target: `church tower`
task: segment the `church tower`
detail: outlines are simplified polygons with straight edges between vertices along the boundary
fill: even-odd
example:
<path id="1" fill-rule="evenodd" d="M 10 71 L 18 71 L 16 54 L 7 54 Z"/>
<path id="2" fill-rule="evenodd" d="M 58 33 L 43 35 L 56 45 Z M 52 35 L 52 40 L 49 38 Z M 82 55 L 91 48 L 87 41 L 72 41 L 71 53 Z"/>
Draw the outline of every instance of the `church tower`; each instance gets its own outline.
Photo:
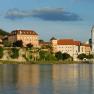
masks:
<path id="1" fill-rule="evenodd" d="M 92 47 L 92 52 L 94 55 L 94 26 L 93 26 L 91 31 L 91 35 Z"/>

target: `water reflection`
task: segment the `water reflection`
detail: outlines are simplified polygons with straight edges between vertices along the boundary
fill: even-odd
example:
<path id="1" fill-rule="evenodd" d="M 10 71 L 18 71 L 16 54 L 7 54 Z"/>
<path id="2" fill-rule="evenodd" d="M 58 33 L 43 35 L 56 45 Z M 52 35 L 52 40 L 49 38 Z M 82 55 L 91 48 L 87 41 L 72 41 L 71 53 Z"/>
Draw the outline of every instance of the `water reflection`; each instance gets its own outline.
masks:
<path id="1" fill-rule="evenodd" d="M 0 94 L 94 94 L 94 65 L 92 64 L 65 64 L 61 65 L 0 65 Z"/>

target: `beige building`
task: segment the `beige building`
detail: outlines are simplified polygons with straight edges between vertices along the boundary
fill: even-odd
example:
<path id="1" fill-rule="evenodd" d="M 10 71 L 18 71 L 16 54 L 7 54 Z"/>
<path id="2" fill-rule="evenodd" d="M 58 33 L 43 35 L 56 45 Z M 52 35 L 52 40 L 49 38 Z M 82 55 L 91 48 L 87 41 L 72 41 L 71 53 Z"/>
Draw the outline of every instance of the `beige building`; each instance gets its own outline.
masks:
<path id="1" fill-rule="evenodd" d="M 31 43 L 34 47 L 38 47 L 39 45 L 38 39 L 38 35 L 35 31 L 29 30 L 15 30 L 11 32 L 8 36 L 8 41 L 10 41 L 12 43 L 18 40 L 22 40 L 23 42 L 24 47 L 25 46 L 29 43 Z"/>
<path id="2" fill-rule="evenodd" d="M 89 55 L 91 52 L 91 48 L 89 44 L 84 44 L 83 42 L 80 46 L 80 54 L 83 53 L 87 55 Z"/>

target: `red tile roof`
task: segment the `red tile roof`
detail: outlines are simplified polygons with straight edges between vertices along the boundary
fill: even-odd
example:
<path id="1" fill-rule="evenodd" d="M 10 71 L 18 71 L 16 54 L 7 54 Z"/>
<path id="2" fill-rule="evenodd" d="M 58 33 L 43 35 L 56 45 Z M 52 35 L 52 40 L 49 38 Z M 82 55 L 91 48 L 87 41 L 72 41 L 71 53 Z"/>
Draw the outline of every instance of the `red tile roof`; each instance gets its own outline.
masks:
<path id="1" fill-rule="evenodd" d="M 58 40 L 57 44 L 60 45 L 75 45 L 79 46 L 80 45 L 80 41 L 75 41 L 72 39 L 62 39 Z"/>
<path id="2" fill-rule="evenodd" d="M 35 31 L 31 30 L 16 30 L 12 31 L 9 35 L 14 35 L 18 34 L 25 35 L 38 35 Z"/>
<path id="3" fill-rule="evenodd" d="M 74 41 L 74 44 L 78 46 L 80 46 L 81 42 L 79 41 Z"/>
<path id="4" fill-rule="evenodd" d="M 90 47 L 90 45 L 88 44 L 82 43 L 81 46 Z"/>

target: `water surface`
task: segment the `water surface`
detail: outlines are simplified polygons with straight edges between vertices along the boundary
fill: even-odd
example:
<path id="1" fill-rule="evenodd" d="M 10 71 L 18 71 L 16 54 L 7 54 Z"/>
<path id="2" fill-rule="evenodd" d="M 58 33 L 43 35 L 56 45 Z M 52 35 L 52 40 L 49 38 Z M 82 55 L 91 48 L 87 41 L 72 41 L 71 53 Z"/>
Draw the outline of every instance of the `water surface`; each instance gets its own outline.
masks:
<path id="1" fill-rule="evenodd" d="M 28 65 L 20 65 L 22 64 L 16 65 L 11 65 L 13 64 L 7 65 L 7 64 L 5 65 L 0 65 L 0 94 L 94 94 L 94 65 L 92 64 L 69 64 L 51 65 L 32 65 L 26 64 Z"/>

